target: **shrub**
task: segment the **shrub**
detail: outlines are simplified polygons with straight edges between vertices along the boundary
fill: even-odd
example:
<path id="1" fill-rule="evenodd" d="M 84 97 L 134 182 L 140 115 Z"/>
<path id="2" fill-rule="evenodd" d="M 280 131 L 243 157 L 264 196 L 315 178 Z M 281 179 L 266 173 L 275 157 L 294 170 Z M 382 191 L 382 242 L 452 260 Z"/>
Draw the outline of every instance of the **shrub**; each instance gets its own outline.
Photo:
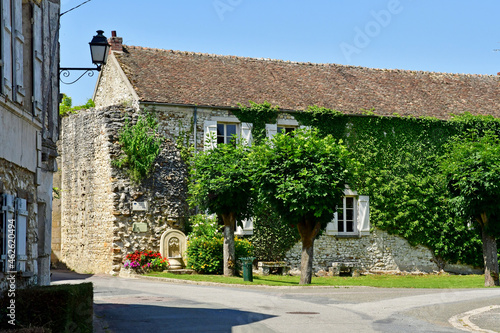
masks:
<path id="1" fill-rule="evenodd" d="M 223 237 L 216 216 L 210 216 L 201 214 L 190 217 L 189 224 L 193 231 L 188 235 L 187 256 L 187 266 L 199 273 L 206 274 L 222 274 L 223 270 Z M 235 251 L 237 268 L 239 264 L 238 258 L 251 256 L 253 252 L 253 246 L 248 240 L 235 238 Z"/>
<path id="2" fill-rule="evenodd" d="M 124 267 L 133 269 L 137 272 L 158 271 L 162 271 L 169 268 L 169 264 L 168 259 L 162 257 L 159 252 L 155 252 L 150 250 L 151 251 L 136 251 L 132 253 L 127 254 L 124 260 Z"/>
<path id="3" fill-rule="evenodd" d="M 74 285 L 57 285 L 20 289 L 16 291 L 15 300 L 15 312 L 16 328 L 39 327 L 45 329 L 46 332 L 93 332 L 92 316 L 93 314 L 93 288 L 92 283 L 82 283 Z M 6 321 L 10 319 L 5 312 L 11 299 L 8 295 L 6 290 L 2 298 L 0 328 L 4 330 L 13 326 Z"/>
<path id="4" fill-rule="evenodd" d="M 204 274 L 223 274 L 223 238 L 219 237 L 207 238 L 199 237 L 188 240 L 187 253 L 187 266 L 199 273 Z M 253 252 L 253 246 L 248 240 L 244 239 L 235 238 L 235 243 L 236 265 L 238 270 L 240 264 L 238 260 L 239 258 L 252 256 Z"/>
<path id="5" fill-rule="evenodd" d="M 159 154 L 162 141 L 162 138 L 158 136 L 157 127 L 158 129 L 158 122 L 153 113 L 146 111 L 145 116 L 139 116 L 137 122 L 131 126 L 128 119 L 119 134 L 119 140 L 123 154 L 117 159 L 112 161 L 113 165 L 119 168 L 126 168 L 128 174 L 133 183 L 138 183 L 148 176 L 152 169 L 156 158 Z"/>

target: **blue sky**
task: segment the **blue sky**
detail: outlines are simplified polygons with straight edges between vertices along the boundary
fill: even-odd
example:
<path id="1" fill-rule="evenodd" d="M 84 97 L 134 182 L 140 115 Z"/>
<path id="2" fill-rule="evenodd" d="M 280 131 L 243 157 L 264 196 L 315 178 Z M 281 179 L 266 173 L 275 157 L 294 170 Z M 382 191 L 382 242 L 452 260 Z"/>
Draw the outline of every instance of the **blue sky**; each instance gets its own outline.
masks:
<path id="1" fill-rule="evenodd" d="M 63 15 L 61 19 L 60 41 L 61 45 L 61 67 L 91 67 L 88 43 L 97 30 L 102 29 L 109 38 L 112 30 L 116 30 L 119 37 L 123 37 L 124 44 L 156 48 L 261 58 L 267 58 L 318 63 L 332 63 L 379 68 L 392 68 L 441 72 L 481 74 L 496 75 L 500 70 L 500 52 L 493 51 L 500 48 L 500 0 L 469 1 L 471 0 L 313 0 L 307 1 L 281 0 L 93 0 Z M 86 77 L 72 85 L 61 84 L 61 91 L 72 97 L 74 105 L 84 104 L 92 95 L 97 75 L 91 78 Z M 80 4 L 86 0 L 61 0 L 61 13 Z"/>

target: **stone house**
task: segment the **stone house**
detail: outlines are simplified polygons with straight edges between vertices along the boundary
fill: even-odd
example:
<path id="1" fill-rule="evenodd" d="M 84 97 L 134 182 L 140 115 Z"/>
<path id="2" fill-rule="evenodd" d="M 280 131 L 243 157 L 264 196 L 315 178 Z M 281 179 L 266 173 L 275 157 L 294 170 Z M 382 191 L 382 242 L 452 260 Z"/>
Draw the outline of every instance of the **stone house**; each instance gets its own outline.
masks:
<path id="1" fill-rule="evenodd" d="M 52 200 L 52 177 L 57 168 L 56 162 L 58 133 L 58 81 L 59 48 L 58 43 L 60 0 L 7 0 L 1 2 L 0 55 L 1 60 L 0 87 L 0 209 L 0 289 L 12 288 L 12 277 L 15 276 L 16 287 L 20 288 L 29 285 L 50 285 L 51 222 Z"/>
<path id="2" fill-rule="evenodd" d="M 61 259 L 77 270 L 82 267 L 74 253 L 78 246 L 74 241 L 79 238 L 81 248 L 91 247 L 94 255 L 107 253 L 102 269 L 94 265 L 87 268 L 92 271 L 117 271 L 125 252 L 142 247 L 158 247 L 158 236 L 167 228 L 181 228 L 186 212 L 185 197 L 181 195 L 174 196 L 173 183 L 178 189 L 186 187 L 175 167 L 183 164 L 173 144 L 180 137 L 200 150 L 206 148 L 204 138 L 212 131 L 220 142 L 227 142 L 233 133 L 250 140 L 252 124 L 241 122 L 232 112 L 239 103 L 266 101 L 280 106 L 281 113 L 276 124 L 266 124 L 267 134 L 271 136 L 278 131 L 288 131 L 300 125 L 291 115 L 312 105 L 316 105 L 338 110 L 348 114 L 362 114 L 362 110 L 375 108 L 378 115 L 429 116 L 446 119 L 452 114 L 468 112 L 500 116 L 499 78 L 495 76 L 436 73 L 404 70 L 375 69 L 331 64 L 318 64 L 174 51 L 122 45 L 122 39 L 113 32 L 109 42 L 113 46 L 107 65 L 100 74 L 94 92 L 95 110 L 82 112 L 63 121 L 62 158 L 63 193 L 61 223 L 61 248 L 73 249 L 61 252 Z M 337 216 L 328 227 L 325 234 L 315 242 L 315 269 L 319 270 L 342 258 L 356 258 L 364 269 L 392 271 L 437 270 L 431 251 L 423 247 L 412 247 L 403 239 L 369 227 L 369 198 L 347 189 L 341 219 Z M 157 195 L 155 190 L 145 187 L 133 188 L 110 167 L 110 158 L 116 154 L 117 145 L 111 141 L 116 138 L 116 122 L 124 116 L 124 110 L 134 111 L 155 108 L 160 124 L 160 130 L 171 146 L 163 150 L 170 168 L 157 174 L 161 164 L 149 182 L 157 181 L 167 186 L 168 195 Z M 98 213 L 106 214 L 108 234 L 94 234 L 94 229 L 86 226 L 96 219 L 82 221 L 82 209 L 89 214 L 99 214 L 82 207 L 76 211 L 77 200 L 76 187 L 108 188 L 101 198 L 93 198 L 100 203 L 105 196 L 109 202 L 107 209 Z M 79 127 L 85 124 L 85 129 L 95 134 L 91 158 L 87 157 L 88 150 L 74 151 L 72 147 L 79 142 Z M 288 254 L 287 261 L 295 268 L 300 267 L 300 245 L 296 246 Z M 97 163 L 106 169 L 103 177 L 89 177 L 90 163 Z M 134 200 L 151 203 L 149 212 L 134 212 L 132 206 Z M 252 233 L 252 222 L 247 222 L 244 228 L 238 228 L 237 234 L 243 235 Z M 142 232 L 134 231 L 133 223 L 146 223 L 148 227 Z M 169 209 L 169 195 L 180 209 Z M 88 202 L 91 192 L 79 193 Z M 471 268 L 448 266 L 452 270 L 466 270 Z M 98 162 L 92 161 L 100 154 L 106 155 Z M 93 239 L 94 244 L 90 245 L 87 236 Z M 73 183 L 65 182 L 72 177 Z"/>

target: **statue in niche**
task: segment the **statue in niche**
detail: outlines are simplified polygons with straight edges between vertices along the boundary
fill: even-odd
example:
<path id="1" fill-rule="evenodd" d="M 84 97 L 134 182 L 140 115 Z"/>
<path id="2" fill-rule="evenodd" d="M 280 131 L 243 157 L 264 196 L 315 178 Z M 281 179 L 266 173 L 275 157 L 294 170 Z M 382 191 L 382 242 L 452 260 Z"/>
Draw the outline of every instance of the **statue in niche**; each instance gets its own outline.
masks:
<path id="1" fill-rule="evenodd" d="M 180 251 L 180 247 L 179 240 L 177 237 L 173 237 L 169 239 L 168 244 L 168 257 L 171 258 L 177 258 L 181 257 Z"/>

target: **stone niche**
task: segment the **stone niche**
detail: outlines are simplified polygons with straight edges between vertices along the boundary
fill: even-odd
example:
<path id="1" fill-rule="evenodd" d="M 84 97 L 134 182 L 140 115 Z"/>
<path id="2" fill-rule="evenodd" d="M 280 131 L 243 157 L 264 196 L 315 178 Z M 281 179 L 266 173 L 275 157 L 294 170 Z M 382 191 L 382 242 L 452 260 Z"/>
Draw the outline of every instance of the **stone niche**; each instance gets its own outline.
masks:
<path id="1" fill-rule="evenodd" d="M 181 269 L 185 267 L 185 263 L 183 257 L 183 255 L 187 248 L 187 243 L 185 234 L 179 230 L 170 229 L 164 232 L 161 237 L 160 244 L 160 252 L 163 257 L 168 258 L 170 265 L 170 269 Z"/>

